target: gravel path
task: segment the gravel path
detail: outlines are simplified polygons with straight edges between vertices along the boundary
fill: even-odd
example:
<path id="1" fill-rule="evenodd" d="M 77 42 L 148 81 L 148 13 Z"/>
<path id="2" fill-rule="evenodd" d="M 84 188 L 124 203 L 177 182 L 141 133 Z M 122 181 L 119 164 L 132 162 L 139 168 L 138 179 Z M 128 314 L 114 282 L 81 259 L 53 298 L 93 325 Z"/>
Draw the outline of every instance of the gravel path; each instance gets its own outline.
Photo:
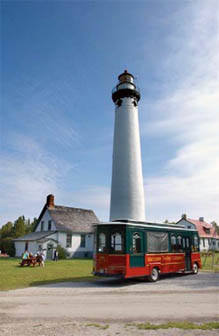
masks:
<path id="1" fill-rule="evenodd" d="M 63 335 L 92 335 L 96 336 L 127 335 L 175 335 L 219 335 L 215 330 L 210 331 L 192 330 L 185 331 L 177 329 L 159 330 L 139 330 L 134 326 L 127 326 L 127 323 L 148 322 L 158 323 L 172 321 L 192 321 L 201 323 L 206 321 L 217 321 L 219 309 L 218 284 L 218 273 L 203 273 L 197 275 L 177 276 L 166 276 L 156 283 L 151 283 L 140 280 L 132 280 L 120 282 L 105 280 L 92 283 L 64 283 L 35 287 L 4 292 L 0 292 L 0 335 L 26 336 L 43 335 L 50 336 Z"/>

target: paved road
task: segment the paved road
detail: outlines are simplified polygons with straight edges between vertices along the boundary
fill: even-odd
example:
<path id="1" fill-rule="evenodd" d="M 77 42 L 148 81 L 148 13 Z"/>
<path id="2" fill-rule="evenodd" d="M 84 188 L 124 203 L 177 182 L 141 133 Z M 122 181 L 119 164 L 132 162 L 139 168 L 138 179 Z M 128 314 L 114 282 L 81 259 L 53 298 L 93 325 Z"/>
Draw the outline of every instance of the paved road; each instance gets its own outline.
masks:
<path id="1" fill-rule="evenodd" d="M 218 286 L 218 273 L 202 273 L 196 275 L 182 275 L 166 276 L 156 283 L 139 280 L 132 280 L 120 282 L 105 280 L 92 283 L 64 283 L 4 292 L 0 292 L 0 335 L 16 335 L 20 335 L 21 321 L 25 320 L 26 331 L 33 335 L 38 327 L 47 326 L 47 335 L 49 335 L 50 326 L 52 322 L 53 329 L 61 327 L 67 330 L 65 325 L 74 324 L 75 328 L 79 328 L 74 335 L 80 335 L 79 324 L 85 328 L 81 334 L 86 335 L 86 323 L 94 323 L 124 326 L 128 322 L 148 321 L 152 322 L 181 321 L 185 320 L 199 322 L 218 320 L 219 305 Z M 98 326 L 93 326 L 91 335 L 99 335 Z M 126 329 L 125 335 L 137 335 L 137 331 L 134 332 Z M 112 335 L 108 330 L 101 330 L 101 335 Z M 209 332 L 204 335 L 214 335 L 214 331 Z M 23 335 L 28 335 L 24 330 Z M 193 335 L 201 335 L 201 331 L 197 334 Z M 62 331 L 59 335 L 64 335 Z"/>

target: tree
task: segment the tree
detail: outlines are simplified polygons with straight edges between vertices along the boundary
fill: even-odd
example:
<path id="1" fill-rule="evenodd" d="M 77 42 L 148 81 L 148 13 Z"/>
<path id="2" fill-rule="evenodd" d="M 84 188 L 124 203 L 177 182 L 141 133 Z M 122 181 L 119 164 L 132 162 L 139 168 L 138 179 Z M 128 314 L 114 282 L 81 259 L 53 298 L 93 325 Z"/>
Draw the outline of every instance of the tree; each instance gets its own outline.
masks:
<path id="1" fill-rule="evenodd" d="M 169 222 L 168 218 L 167 220 L 166 218 L 163 223 L 166 224 L 175 224 L 175 222 Z"/>
<path id="2" fill-rule="evenodd" d="M 216 234 L 219 235 L 219 228 L 218 224 L 214 221 L 211 222 L 211 223 L 215 229 Z"/>
<path id="3" fill-rule="evenodd" d="M 13 235 L 13 223 L 11 222 L 7 222 L 5 225 L 4 224 L 0 230 L 0 238 L 5 238 L 14 236 Z"/>
<path id="4" fill-rule="evenodd" d="M 22 236 L 26 234 L 26 227 L 25 218 L 24 216 L 20 216 L 14 223 L 14 235 L 12 235 L 16 238 Z"/>
<path id="5" fill-rule="evenodd" d="M 31 224 L 31 231 L 32 233 L 35 229 L 36 225 L 38 221 L 38 218 L 34 217 L 34 218 Z"/>
<path id="6" fill-rule="evenodd" d="M 58 258 L 61 259 L 66 259 L 67 257 L 67 253 L 65 249 L 59 245 L 57 246 L 58 254 Z"/>
<path id="7" fill-rule="evenodd" d="M 10 256 L 12 257 L 15 256 L 15 246 L 12 238 L 10 237 L 6 237 L 8 238 L 4 238 L 0 239 L 0 249 L 2 253 L 6 253 Z"/>

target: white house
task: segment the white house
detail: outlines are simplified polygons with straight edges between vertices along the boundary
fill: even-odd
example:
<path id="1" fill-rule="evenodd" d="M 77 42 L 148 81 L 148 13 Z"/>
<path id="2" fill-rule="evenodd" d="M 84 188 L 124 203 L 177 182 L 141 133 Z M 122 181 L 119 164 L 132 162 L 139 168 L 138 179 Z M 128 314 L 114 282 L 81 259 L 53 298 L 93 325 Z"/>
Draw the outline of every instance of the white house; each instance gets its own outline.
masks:
<path id="1" fill-rule="evenodd" d="M 197 229 L 200 239 L 200 251 L 217 250 L 219 250 L 219 237 L 215 229 L 212 224 L 207 223 L 204 219 L 204 217 L 200 217 L 199 219 L 193 219 L 187 218 L 185 214 L 181 216 L 183 217 L 175 224 L 178 225 L 183 226 L 189 229 Z"/>
<path id="2" fill-rule="evenodd" d="M 53 195 L 48 195 L 46 203 L 42 210 L 37 222 L 34 232 L 32 232 L 24 236 L 15 239 L 16 256 L 20 257 L 26 249 L 34 254 L 39 250 L 45 249 L 47 258 L 52 260 L 54 252 L 58 244 L 65 248 L 69 257 L 91 257 L 93 254 L 93 223 L 99 223 L 99 221 L 95 214 L 92 210 L 55 205 Z"/>

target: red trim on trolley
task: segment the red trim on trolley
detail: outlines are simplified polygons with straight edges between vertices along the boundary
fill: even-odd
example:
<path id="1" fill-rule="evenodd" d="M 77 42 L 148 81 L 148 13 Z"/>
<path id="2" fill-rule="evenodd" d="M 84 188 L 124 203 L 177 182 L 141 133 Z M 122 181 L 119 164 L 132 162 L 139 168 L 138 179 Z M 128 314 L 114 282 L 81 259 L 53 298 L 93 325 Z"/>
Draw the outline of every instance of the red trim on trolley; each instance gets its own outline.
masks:
<path id="1" fill-rule="evenodd" d="M 145 254 L 144 261 L 144 266 L 141 267 L 137 266 L 130 266 L 130 254 L 111 254 L 97 253 L 96 256 L 95 269 L 95 273 L 100 274 L 107 276 L 117 275 L 119 274 L 125 278 L 142 276 L 146 276 L 150 274 L 152 268 L 157 267 L 161 273 L 171 273 L 186 270 L 185 253 L 176 253 L 154 254 Z M 191 262 L 191 266 L 196 262 L 201 269 L 201 260 L 199 252 L 191 252 L 191 256 L 190 260 Z"/>

